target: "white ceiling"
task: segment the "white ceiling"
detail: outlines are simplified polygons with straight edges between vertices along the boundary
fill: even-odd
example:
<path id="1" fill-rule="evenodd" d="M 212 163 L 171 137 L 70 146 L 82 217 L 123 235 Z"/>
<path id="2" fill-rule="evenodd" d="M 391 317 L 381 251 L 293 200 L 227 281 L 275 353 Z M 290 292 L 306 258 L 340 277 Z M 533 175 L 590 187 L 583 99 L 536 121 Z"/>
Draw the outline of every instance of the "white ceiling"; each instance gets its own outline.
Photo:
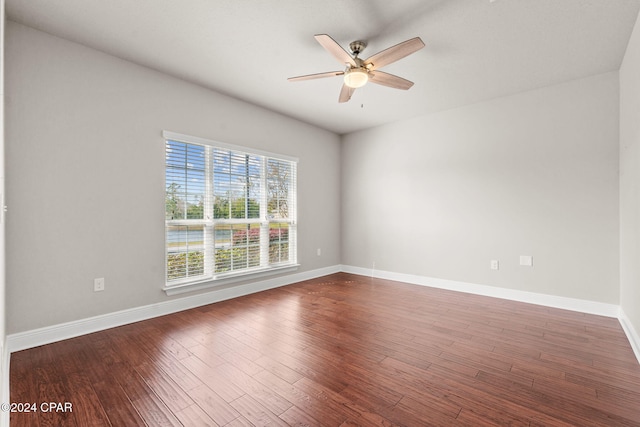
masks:
<path id="1" fill-rule="evenodd" d="M 417 115 L 456 107 L 587 76 L 619 69 L 640 5 L 638 0 L 297 0 L 6 0 L 6 11 L 9 19 L 198 84 L 341 134 Z M 286 77 L 343 69 L 314 39 L 313 34 L 327 33 L 346 48 L 351 40 L 367 40 L 369 45 L 361 56 L 365 57 L 412 37 L 420 36 L 426 44 L 425 48 L 383 69 L 416 82 L 408 92 L 370 84 L 357 91 L 348 104 L 338 104 L 337 99 L 342 82 L 340 77 L 291 83 Z"/>

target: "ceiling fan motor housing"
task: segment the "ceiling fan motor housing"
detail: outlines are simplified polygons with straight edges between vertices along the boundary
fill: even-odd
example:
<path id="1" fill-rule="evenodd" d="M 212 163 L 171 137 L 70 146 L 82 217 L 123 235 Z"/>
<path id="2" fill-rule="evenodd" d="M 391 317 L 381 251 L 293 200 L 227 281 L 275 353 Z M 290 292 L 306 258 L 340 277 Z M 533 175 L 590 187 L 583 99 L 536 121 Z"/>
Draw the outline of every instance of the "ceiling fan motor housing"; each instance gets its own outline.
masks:
<path id="1" fill-rule="evenodd" d="M 358 40 L 350 43 L 349 47 L 353 54 L 356 56 L 360 53 L 366 48 L 367 44 L 363 41 Z"/>

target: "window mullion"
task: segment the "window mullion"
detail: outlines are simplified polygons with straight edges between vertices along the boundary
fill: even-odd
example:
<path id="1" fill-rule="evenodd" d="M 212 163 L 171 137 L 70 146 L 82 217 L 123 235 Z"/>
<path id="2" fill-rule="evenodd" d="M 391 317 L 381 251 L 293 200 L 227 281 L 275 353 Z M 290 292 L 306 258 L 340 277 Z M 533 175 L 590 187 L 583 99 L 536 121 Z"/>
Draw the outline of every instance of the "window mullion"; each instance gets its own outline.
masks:
<path id="1" fill-rule="evenodd" d="M 215 261 L 214 262 L 215 250 L 214 223 L 213 219 L 214 215 L 213 211 L 214 189 L 213 158 L 213 148 L 205 145 L 205 190 L 203 218 L 204 224 L 204 273 L 208 278 L 213 276 Z"/>
<path id="2" fill-rule="evenodd" d="M 261 181 L 260 204 L 260 263 L 261 267 L 267 267 L 269 264 L 269 241 L 270 235 L 269 230 L 270 226 L 268 218 L 268 199 L 267 176 L 268 172 L 267 165 L 267 157 L 262 156 L 261 159 L 261 173 L 260 177 Z"/>
<path id="3" fill-rule="evenodd" d="M 293 262 L 297 262 L 297 187 L 297 166 L 293 162 L 290 166 L 291 170 L 289 178 L 288 204 L 289 212 L 289 233 L 288 237 L 289 261 Z"/>

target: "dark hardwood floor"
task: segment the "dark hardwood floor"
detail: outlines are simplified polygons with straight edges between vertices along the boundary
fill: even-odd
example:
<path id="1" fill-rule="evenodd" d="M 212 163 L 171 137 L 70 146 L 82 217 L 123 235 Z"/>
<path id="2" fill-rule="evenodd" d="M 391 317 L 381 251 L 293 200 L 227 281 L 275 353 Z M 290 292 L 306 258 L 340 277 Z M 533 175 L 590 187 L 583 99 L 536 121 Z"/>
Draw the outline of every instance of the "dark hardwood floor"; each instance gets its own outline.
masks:
<path id="1" fill-rule="evenodd" d="M 341 273 L 15 353 L 11 357 L 11 402 L 37 404 L 37 413 L 11 413 L 11 426 L 280 426 L 640 426 L 640 367 L 617 320 L 527 304 Z M 72 403 L 72 412 L 60 412 L 40 410 L 42 402 Z"/>

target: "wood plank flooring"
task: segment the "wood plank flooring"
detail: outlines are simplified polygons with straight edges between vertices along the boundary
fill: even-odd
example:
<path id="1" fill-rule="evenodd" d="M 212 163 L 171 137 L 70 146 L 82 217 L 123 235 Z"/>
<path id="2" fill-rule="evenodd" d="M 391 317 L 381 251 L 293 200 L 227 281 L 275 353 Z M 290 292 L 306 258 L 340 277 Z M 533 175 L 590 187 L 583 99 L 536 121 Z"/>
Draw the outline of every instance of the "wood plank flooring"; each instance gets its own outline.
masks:
<path id="1" fill-rule="evenodd" d="M 37 404 L 36 413 L 10 413 L 12 426 L 358 426 L 640 426 L 640 367 L 617 320 L 526 304 L 341 273 L 15 353 L 11 357 L 11 402 Z M 72 412 L 41 411 L 42 402 L 72 403 Z"/>

